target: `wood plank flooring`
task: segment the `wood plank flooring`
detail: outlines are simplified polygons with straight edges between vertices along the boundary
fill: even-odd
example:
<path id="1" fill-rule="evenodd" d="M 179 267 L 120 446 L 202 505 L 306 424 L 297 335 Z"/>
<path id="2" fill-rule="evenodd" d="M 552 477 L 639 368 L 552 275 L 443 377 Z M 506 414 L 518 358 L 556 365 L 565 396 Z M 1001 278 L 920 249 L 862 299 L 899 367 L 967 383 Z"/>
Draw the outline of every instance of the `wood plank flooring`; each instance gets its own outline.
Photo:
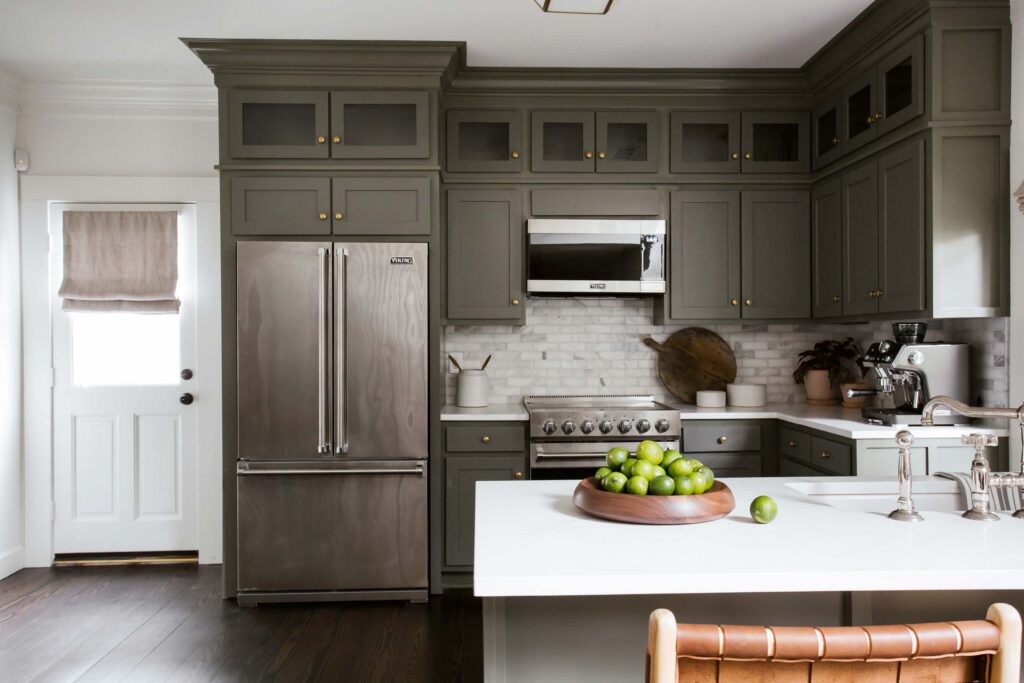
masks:
<path id="1" fill-rule="evenodd" d="M 480 602 L 467 592 L 448 593 L 423 605 L 392 603 L 277 605 L 242 608 L 220 597 L 220 566 L 25 569 L 0 582 L 0 682 L 122 681 L 330 681 L 368 683 L 474 682 L 482 680 L 482 627 Z"/>

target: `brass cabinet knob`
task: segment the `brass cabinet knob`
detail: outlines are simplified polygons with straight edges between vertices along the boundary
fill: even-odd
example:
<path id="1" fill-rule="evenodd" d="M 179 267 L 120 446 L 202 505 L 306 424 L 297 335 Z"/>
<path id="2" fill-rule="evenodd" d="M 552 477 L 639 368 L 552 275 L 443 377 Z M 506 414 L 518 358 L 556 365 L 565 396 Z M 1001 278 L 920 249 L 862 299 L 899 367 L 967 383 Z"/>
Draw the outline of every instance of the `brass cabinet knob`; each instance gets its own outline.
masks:
<path id="1" fill-rule="evenodd" d="M 832 301 L 835 303 L 839 303 L 841 301 L 841 297 L 838 295 L 833 295 L 832 297 Z"/>
<path id="2" fill-rule="evenodd" d="M 874 119 L 873 115 L 870 115 L 866 117 L 865 122 L 866 124 L 870 124 L 874 123 L 875 119 Z"/>
<path id="3" fill-rule="evenodd" d="M 884 116 L 882 112 L 877 112 L 874 114 L 874 118 L 876 122 L 882 119 Z"/>
<path id="4" fill-rule="evenodd" d="M 490 443 L 491 439 L 489 435 L 483 435 L 481 439 L 482 443 L 486 444 Z"/>
<path id="5" fill-rule="evenodd" d="M 329 215 L 325 212 L 320 212 L 318 218 L 319 216 L 319 220 L 323 221 L 327 220 L 328 216 Z"/>
<path id="6" fill-rule="evenodd" d="M 334 219 L 339 221 L 343 219 L 343 213 L 339 212 L 335 212 L 334 217 Z"/>
<path id="7" fill-rule="evenodd" d="M 877 295 L 876 294 L 874 290 L 870 291 L 867 294 L 868 297 L 873 298 Z"/>
<path id="8" fill-rule="evenodd" d="M 738 160 L 740 158 L 740 154 L 737 152 L 735 152 L 731 154 L 731 158 L 734 160 Z"/>
<path id="9" fill-rule="evenodd" d="M 798 447 L 798 443 L 794 441 L 789 441 L 787 446 L 791 449 Z"/>
<path id="10" fill-rule="evenodd" d="M 739 304 L 739 300 L 740 299 L 734 298 L 730 300 L 730 305 L 733 306 L 738 306 Z"/>
<path id="11" fill-rule="evenodd" d="M 718 437 L 717 442 L 724 445 L 728 440 L 726 436 L 722 436 Z"/>
<path id="12" fill-rule="evenodd" d="M 833 137 L 830 143 L 834 146 L 838 145 L 840 142 L 840 138 L 838 137 Z"/>
<path id="13" fill-rule="evenodd" d="M 606 157 L 606 153 L 602 151 L 597 153 L 599 154 L 597 155 L 599 159 L 605 159 Z"/>
<path id="14" fill-rule="evenodd" d="M 342 139 L 340 135 L 333 135 L 331 139 L 333 144 L 340 144 L 342 140 Z"/>
<path id="15" fill-rule="evenodd" d="M 588 151 L 584 153 L 585 158 L 589 159 L 593 158 L 593 152 L 589 151 Z"/>
<path id="16" fill-rule="evenodd" d="M 523 472 L 519 471 L 515 471 L 513 475 L 513 479 L 518 480 L 522 480 L 524 476 Z"/>
<path id="17" fill-rule="evenodd" d="M 831 456 L 830 452 L 826 451 L 822 451 L 820 454 L 820 458 L 824 460 L 828 460 Z"/>
<path id="18" fill-rule="evenodd" d="M 322 135 L 316 137 L 317 144 L 324 144 L 326 141 L 326 137 Z"/>
<path id="19" fill-rule="evenodd" d="M 744 153 L 744 159 L 749 160 L 753 159 L 752 158 L 752 153 L 750 152 L 746 152 L 748 153 Z"/>
<path id="20" fill-rule="evenodd" d="M 512 151 L 510 155 L 512 159 L 518 159 L 520 155 L 518 151 Z"/>
<path id="21" fill-rule="evenodd" d="M 884 291 L 882 290 L 876 290 L 875 295 L 877 296 L 875 297 L 880 297 L 884 296 Z"/>
<path id="22" fill-rule="evenodd" d="M 520 304 L 520 300 L 516 298 L 514 298 L 511 300 L 511 304 L 514 306 L 519 306 Z"/>
<path id="23" fill-rule="evenodd" d="M 747 307 L 748 305 L 748 307 L 753 305 L 753 302 L 751 298 L 747 298 L 744 302 Z"/>

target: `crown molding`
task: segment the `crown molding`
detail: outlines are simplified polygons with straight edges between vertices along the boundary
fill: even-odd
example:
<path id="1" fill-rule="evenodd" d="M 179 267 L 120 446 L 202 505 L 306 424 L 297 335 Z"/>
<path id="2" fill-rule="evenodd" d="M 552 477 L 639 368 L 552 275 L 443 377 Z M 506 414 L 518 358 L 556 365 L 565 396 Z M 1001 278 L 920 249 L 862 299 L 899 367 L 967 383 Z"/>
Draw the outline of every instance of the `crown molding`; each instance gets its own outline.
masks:
<path id="1" fill-rule="evenodd" d="M 19 108 L 24 116 L 88 118 L 92 117 L 169 118 L 217 120 L 217 92 L 213 85 L 172 85 L 146 81 L 73 81 L 49 83 L 24 83 L 20 93 Z"/>

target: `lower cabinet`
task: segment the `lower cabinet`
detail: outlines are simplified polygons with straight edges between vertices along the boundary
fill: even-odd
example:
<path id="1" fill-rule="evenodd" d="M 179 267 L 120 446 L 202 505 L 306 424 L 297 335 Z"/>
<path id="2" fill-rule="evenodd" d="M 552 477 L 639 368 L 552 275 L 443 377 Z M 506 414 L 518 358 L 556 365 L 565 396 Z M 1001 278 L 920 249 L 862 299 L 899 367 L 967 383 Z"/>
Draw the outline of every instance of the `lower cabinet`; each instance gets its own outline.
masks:
<path id="1" fill-rule="evenodd" d="M 855 443 L 814 430 L 783 423 L 779 431 L 780 476 L 848 476 L 854 474 L 854 461 Z"/>
<path id="2" fill-rule="evenodd" d="M 775 460 L 774 421 L 759 420 L 683 421 L 680 450 L 688 457 L 695 458 L 712 469 L 718 478 L 737 477 L 756 477 L 773 473 Z"/>

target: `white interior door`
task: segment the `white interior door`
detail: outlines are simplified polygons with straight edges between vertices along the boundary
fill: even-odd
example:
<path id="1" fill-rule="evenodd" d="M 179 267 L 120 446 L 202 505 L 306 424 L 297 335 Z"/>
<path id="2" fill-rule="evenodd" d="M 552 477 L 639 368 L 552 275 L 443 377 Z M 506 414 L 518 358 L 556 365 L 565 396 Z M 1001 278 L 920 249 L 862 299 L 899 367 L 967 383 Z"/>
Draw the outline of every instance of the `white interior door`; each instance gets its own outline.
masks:
<path id="1" fill-rule="evenodd" d="M 54 550 L 55 554 L 195 550 L 197 546 L 196 406 L 182 403 L 183 394 L 195 395 L 196 355 L 196 218 L 194 205 L 118 204 L 52 204 L 50 212 L 50 270 L 54 383 L 53 446 L 54 468 Z M 178 210 L 179 314 L 64 313 L 57 293 L 62 276 L 62 215 L 65 210 Z M 184 379 L 186 369 L 193 373 L 193 379 Z"/>

